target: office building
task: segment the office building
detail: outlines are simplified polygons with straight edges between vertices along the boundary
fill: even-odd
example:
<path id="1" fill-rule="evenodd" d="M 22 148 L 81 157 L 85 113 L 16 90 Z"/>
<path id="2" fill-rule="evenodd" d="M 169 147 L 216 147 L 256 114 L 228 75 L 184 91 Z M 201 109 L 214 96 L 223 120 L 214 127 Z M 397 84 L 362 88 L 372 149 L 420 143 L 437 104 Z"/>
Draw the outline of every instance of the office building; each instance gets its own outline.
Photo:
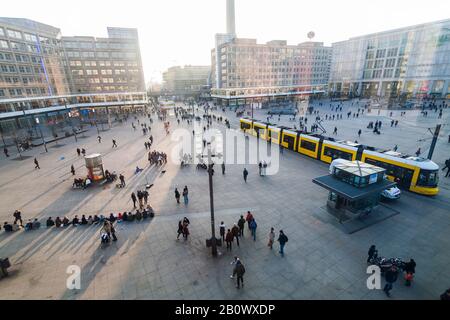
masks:
<path id="1" fill-rule="evenodd" d="M 55 95 L 62 95 L 70 93 L 70 86 L 66 75 L 66 71 L 64 65 L 64 52 L 60 42 L 61 36 L 60 29 L 41 23 L 26 19 L 16 18 L 8 18 L 0 17 L 0 99 L 23 97 Z"/>
<path id="2" fill-rule="evenodd" d="M 210 72 L 211 68 L 208 66 L 185 66 L 183 67 L 177 66 L 169 68 L 166 72 L 163 73 L 163 87 L 164 93 L 168 93 L 179 96 L 194 95 L 199 94 L 202 90 L 204 88 L 209 85 L 210 81 Z"/>
<path id="3" fill-rule="evenodd" d="M 306 42 L 295 45 L 288 45 L 284 40 L 275 40 L 259 45 L 255 39 L 247 39 L 235 38 L 220 45 L 212 51 L 212 76 L 213 82 L 212 96 L 221 100 L 252 99 L 261 103 L 272 97 L 290 98 L 314 92 L 323 92 L 328 82 L 331 56 L 331 47 L 326 47 L 320 42 Z M 227 101 L 233 104 L 245 104 L 245 102 L 233 101 Z"/>
<path id="4" fill-rule="evenodd" d="M 329 92 L 333 95 L 342 97 L 357 96 L 371 97 L 375 96 L 388 98 L 401 96 L 416 97 L 431 95 L 438 97 L 448 97 L 450 92 L 450 19 L 448 19 L 367 35 L 353 38 L 333 44 L 332 66 L 330 76 Z"/>
<path id="5" fill-rule="evenodd" d="M 71 91 L 75 93 L 120 92 L 132 92 L 145 91 L 145 84 L 142 66 L 137 29 L 113 28 L 108 28 L 108 38 L 82 37 L 78 36 L 72 37 L 62 37 L 62 45 L 65 51 L 65 57 L 67 60 L 67 67 L 71 85 Z"/>
<path id="6" fill-rule="evenodd" d="M 264 44 L 258 44 L 255 39 L 245 39 L 236 37 L 235 22 L 235 11 L 234 0 L 227 0 L 226 7 L 226 27 L 227 33 L 215 35 L 215 47 L 211 52 L 211 74 L 212 83 L 211 96 L 215 102 L 224 105 L 244 105 L 248 103 L 255 103 L 260 104 L 272 101 L 294 101 L 316 93 L 318 94 L 325 93 L 328 82 L 331 57 L 331 47 L 326 47 L 320 42 L 307 42 L 296 45 L 288 45 L 286 41 L 280 40 L 271 41 Z"/>

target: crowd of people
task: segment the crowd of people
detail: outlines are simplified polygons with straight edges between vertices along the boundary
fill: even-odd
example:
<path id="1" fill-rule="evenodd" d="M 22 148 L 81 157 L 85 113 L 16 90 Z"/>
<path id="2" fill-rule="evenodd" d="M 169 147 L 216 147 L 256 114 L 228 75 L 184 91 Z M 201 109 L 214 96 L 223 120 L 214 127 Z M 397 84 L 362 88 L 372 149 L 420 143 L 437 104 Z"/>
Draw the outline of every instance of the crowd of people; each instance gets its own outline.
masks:
<path id="1" fill-rule="evenodd" d="M 86 215 L 82 215 L 80 219 L 78 215 L 75 215 L 71 220 L 67 216 L 61 217 L 57 216 L 54 220 L 52 217 L 48 217 L 45 223 L 46 228 L 56 227 L 57 228 L 62 228 L 71 226 L 78 227 L 76 226 L 104 225 L 105 221 L 109 222 L 113 225 L 116 221 L 117 223 L 126 222 L 139 221 L 154 217 L 154 210 L 149 204 L 147 206 L 136 210 L 135 212 L 129 211 L 120 212 L 116 214 L 112 213 L 108 216 L 101 215 L 89 215 L 87 218 Z M 25 225 L 23 223 L 22 214 L 18 209 L 13 213 L 14 223 L 4 222 L 3 229 L 7 232 L 12 232 L 22 230 L 28 231 L 40 229 L 42 226 L 41 222 L 36 218 L 33 220 L 29 219 Z"/>
<path id="2" fill-rule="evenodd" d="M 167 164 L 168 160 L 167 154 L 163 152 L 160 152 L 155 150 L 148 153 L 148 160 L 150 164 L 151 165 L 156 164 L 154 165 L 162 166 L 163 164 Z"/>

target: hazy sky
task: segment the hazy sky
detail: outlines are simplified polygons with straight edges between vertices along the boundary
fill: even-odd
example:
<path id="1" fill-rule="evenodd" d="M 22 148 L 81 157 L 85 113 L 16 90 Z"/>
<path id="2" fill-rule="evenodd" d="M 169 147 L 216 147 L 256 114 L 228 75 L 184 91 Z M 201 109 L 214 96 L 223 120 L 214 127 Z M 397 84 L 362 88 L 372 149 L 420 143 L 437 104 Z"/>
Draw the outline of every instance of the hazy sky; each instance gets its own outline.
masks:
<path id="1" fill-rule="evenodd" d="M 146 81 L 160 81 L 161 72 L 173 65 L 210 65 L 210 50 L 214 47 L 214 33 L 224 33 L 226 28 L 225 11 L 226 0 L 55 0 L 22 0 L 20 1 L 4 1 L 1 6 L 0 15 L 8 17 L 23 17 L 59 27 L 65 36 L 82 35 L 106 37 L 106 26 L 138 28 Z M 256 38 L 260 43 L 276 39 L 287 40 L 289 44 L 296 44 L 307 40 L 306 33 L 312 30 L 317 34 L 315 40 L 329 44 L 356 36 L 416 24 L 449 18 L 450 8 L 450 0 L 339 0 L 308 0 L 236 0 L 236 32 L 239 37 Z"/>

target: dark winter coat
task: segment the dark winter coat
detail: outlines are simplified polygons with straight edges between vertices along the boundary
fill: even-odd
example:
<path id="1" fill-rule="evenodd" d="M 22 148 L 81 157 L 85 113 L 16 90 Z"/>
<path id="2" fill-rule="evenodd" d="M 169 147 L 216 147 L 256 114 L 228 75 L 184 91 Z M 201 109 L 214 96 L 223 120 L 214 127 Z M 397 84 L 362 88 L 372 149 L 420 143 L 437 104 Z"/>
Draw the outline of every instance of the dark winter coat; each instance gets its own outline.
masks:
<path id="1" fill-rule="evenodd" d="M 398 277 L 398 272 L 396 269 L 395 271 L 390 269 L 386 272 L 385 277 L 385 278 L 387 282 L 392 283 L 396 282 L 396 281 Z"/>
<path id="2" fill-rule="evenodd" d="M 238 277 L 242 277 L 245 273 L 245 268 L 243 264 L 239 262 L 238 262 L 235 267 L 234 272 Z"/>

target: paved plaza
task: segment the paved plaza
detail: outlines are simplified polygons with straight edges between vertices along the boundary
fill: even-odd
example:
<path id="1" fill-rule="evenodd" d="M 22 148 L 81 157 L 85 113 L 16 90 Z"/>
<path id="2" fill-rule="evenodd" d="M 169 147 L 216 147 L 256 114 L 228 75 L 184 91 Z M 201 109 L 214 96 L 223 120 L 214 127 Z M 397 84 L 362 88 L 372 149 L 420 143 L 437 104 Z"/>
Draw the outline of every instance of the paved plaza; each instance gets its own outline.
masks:
<path id="1" fill-rule="evenodd" d="M 376 243 L 381 255 L 414 258 L 417 263 L 416 277 L 411 287 L 404 286 L 402 278 L 395 283 L 391 299 L 435 299 L 450 286 L 448 271 L 450 260 L 450 179 L 440 174 L 440 194 L 432 198 L 404 192 L 399 200 L 386 204 L 400 213 L 350 235 L 336 227 L 334 218 L 324 211 L 328 192 L 312 183 L 312 179 L 328 173 L 328 165 L 299 154 L 287 151 L 280 155 L 280 170 L 275 176 L 259 177 L 257 165 L 246 165 L 249 174 L 248 184 L 244 183 L 242 176 L 244 164 L 228 165 L 224 176 L 217 167 L 214 177 L 215 220 L 217 229 L 222 220 L 230 229 L 246 211 L 251 210 L 258 224 L 256 242 L 251 238 L 246 224 L 244 237 L 231 253 L 221 246 L 218 258 L 212 258 L 204 240 L 211 237 L 211 229 L 207 172 L 190 167 L 181 168 L 170 160 L 163 168 L 149 167 L 144 142 L 149 139 L 139 130 L 133 131 L 130 120 L 102 133 L 102 144 L 97 143 L 97 131 L 93 127 L 76 144 L 73 137 L 60 141 L 58 147 L 51 143 L 48 154 L 40 146 L 24 153 L 29 158 L 19 160 L 0 158 L 0 221 L 11 221 L 14 209 L 21 209 L 24 220 L 39 218 L 44 224 L 47 217 L 118 213 L 132 209 L 131 193 L 151 182 L 150 202 L 156 213 L 153 219 L 116 225 L 118 242 L 100 249 L 99 226 L 43 229 L 9 234 L 0 231 L 0 256 L 11 260 L 10 276 L 0 280 L 0 299 L 387 299 L 382 290 L 367 290 L 366 258 L 369 246 Z M 368 122 L 378 120 L 378 113 L 372 113 L 362 118 L 323 123 L 329 134 L 338 126 L 337 137 L 379 147 L 399 146 L 399 151 L 413 154 L 421 146 L 424 153 L 432 140 L 426 128 L 435 126 L 438 120 L 434 112 L 424 119 L 417 111 L 411 111 L 401 119 L 398 113 L 399 127 L 390 129 L 387 112 L 381 111 L 382 134 L 376 136 L 366 127 Z M 85 148 L 88 154 L 101 152 L 105 169 L 124 174 L 128 185 L 122 190 L 110 185 L 83 190 L 73 190 L 70 166 L 74 165 L 78 175 L 85 175 L 84 159 L 76 154 L 76 147 Z M 443 127 L 433 160 L 441 166 L 450 155 L 449 132 L 450 112 L 447 108 L 441 122 L 448 124 Z M 151 149 L 170 153 L 176 143 L 165 133 L 161 122 L 155 121 L 151 131 L 156 140 Z M 267 247 L 268 234 L 271 227 L 284 230 L 289 239 L 285 249 L 285 258 L 279 256 L 277 242 L 272 251 Z M 241 258 L 246 268 L 244 289 L 237 290 L 230 276 L 232 269 L 231 262 L 235 255 Z M 81 268 L 81 290 L 67 290 L 67 266 L 76 265 Z M 190 239 L 176 241 L 177 224 L 185 215 L 190 221 Z M 189 205 L 177 204 L 173 195 L 176 187 L 181 191 L 186 184 L 189 188 Z M 232 112 L 226 111 L 233 127 L 237 127 L 238 120 Z M 33 156 L 38 158 L 42 170 L 34 170 Z M 136 165 L 145 169 L 140 175 L 133 175 Z M 279 123 L 289 124 L 288 116 L 283 116 Z M 266 118 L 262 110 L 258 110 L 255 117 Z M 364 134 L 358 140 L 356 132 L 361 128 Z M 117 140 L 118 148 L 112 148 L 112 138 Z M 171 119 L 172 131 L 179 126 Z M 180 126 L 193 130 L 183 121 Z M 326 102 L 321 113 L 330 107 Z M 214 123 L 221 131 L 224 125 Z M 252 136 L 248 143 L 257 143 Z M 141 116 L 140 123 L 149 121 Z"/>

